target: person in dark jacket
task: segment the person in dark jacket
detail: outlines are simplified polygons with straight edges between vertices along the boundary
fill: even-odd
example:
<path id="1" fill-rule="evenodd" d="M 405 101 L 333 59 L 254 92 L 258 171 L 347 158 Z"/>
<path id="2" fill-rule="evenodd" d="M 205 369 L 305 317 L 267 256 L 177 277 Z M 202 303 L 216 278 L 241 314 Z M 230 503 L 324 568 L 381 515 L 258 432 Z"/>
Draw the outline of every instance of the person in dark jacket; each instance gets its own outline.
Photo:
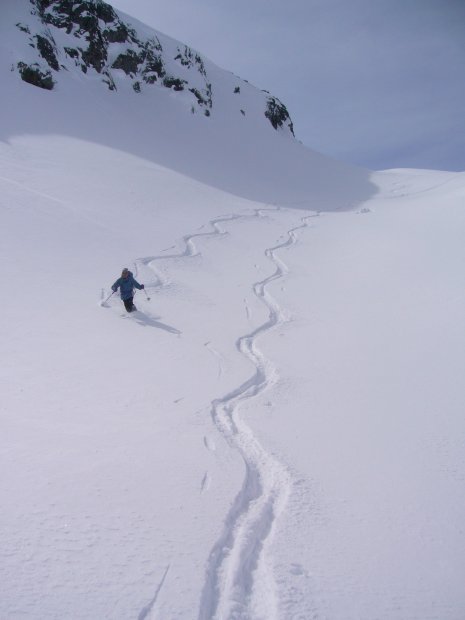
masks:
<path id="1" fill-rule="evenodd" d="M 136 310 L 134 303 L 133 305 L 134 287 L 140 290 L 144 289 L 144 285 L 137 282 L 133 276 L 132 272 L 125 268 L 122 271 L 121 277 L 111 286 L 113 292 L 116 292 L 119 287 L 121 298 L 128 313 Z"/>

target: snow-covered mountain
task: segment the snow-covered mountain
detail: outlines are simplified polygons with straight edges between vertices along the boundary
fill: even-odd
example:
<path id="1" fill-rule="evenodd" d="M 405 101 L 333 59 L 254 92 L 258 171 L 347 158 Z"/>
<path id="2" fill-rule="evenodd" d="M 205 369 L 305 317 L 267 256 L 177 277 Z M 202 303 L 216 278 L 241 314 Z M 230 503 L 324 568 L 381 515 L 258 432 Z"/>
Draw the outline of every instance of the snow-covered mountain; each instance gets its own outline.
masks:
<path id="1" fill-rule="evenodd" d="M 4 0 L 0 3 L 0 257 L 2 268 L 0 403 L 0 618 L 7 620 L 173 620 L 291 620 L 317 618 L 332 620 L 457 620 L 464 617 L 465 425 L 465 348 L 463 274 L 465 258 L 465 173 L 401 170 L 373 173 L 336 162 L 304 147 L 293 136 L 287 119 L 276 129 L 265 114 L 270 97 L 175 41 L 100 2 Z M 146 288 L 134 297 L 139 312 L 128 315 L 110 287 L 126 265 Z"/>
<path id="2" fill-rule="evenodd" d="M 246 115 L 249 101 L 240 96 L 241 90 L 248 89 L 252 100 L 252 113 L 261 108 L 263 114 L 275 129 L 282 129 L 293 133 L 292 123 L 284 105 L 271 95 L 249 88 L 245 82 L 230 74 L 221 86 L 215 83 L 207 70 L 208 63 L 199 53 L 184 45 L 119 15 L 110 5 L 100 0 L 75 2 L 68 0 L 29 0 L 29 15 L 15 25 L 25 35 L 28 46 L 19 47 L 12 66 L 26 82 L 48 90 L 54 89 L 64 72 L 73 73 L 78 70 L 94 80 L 98 77 L 111 90 L 131 86 L 136 93 L 154 86 L 184 94 L 179 98 L 192 113 L 200 111 L 208 117 L 217 105 L 221 106 L 227 99 L 230 113 Z M 218 104 L 214 95 L 217 88 L 228 90 L 231 97 L 218 98 Z"/>
<path id="3" fill-rule="evenodd" d="M 340 208 L 339 190 L 345 191 L 347 207 L 376 193 L 367 171 L 342 164 L 309 150 L 294 138 L 290 119 L 284 106 L 274 97 L 218 67 L 195 51 L 100 2 L 3 0 L 0 27 L 0 69 L 2 73 L 4 105 L 10 114 L 0 129 L 5 137 L 26 131 L 33 133 L 44 131 L 58 135 L 71 135 L 128 151 L 203 182 L 243 197 L 284 205 L 305 206 L 317 199 L 319 209 Z M 31 88 L 31 82 L 53 89 Z M 16 92 L 22 92 L 24 100 L 18 104 Z"/>

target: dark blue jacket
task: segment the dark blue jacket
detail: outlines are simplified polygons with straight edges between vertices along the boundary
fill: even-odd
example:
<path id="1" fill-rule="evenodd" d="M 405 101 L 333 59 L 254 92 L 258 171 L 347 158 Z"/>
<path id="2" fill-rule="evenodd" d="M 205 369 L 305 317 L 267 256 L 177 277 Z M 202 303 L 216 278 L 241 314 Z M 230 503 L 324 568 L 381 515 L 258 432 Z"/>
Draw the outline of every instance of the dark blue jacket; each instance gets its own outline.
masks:
<path id="1" fill-rule="evenodd" d="M 123 301 L 133 297 L 134 291 L 134 287 L 140 290 L 144 287 L 138 283 L 134 278 L 132 272 L 129 271 L 127 278 L 120 277 L 111 287 L 115 293 L 119 287 L 120 289 L 120 294 Z"/>

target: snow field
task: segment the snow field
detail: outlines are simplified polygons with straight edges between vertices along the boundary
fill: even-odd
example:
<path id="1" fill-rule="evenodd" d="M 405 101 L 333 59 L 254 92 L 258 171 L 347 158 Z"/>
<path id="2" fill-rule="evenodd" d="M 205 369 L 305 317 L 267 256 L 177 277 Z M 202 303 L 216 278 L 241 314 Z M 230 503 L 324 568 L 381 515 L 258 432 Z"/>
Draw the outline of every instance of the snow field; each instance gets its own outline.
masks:
<path id="1" fill-rule="evenodd" d="M 211 422 L 212 400 L 235 391 L 255 373 L 234 344 L 241 333 L 252 333 L 270 311 L 253 292 L 254 283 L 264 282 L 275 266 L 260 246 L 250 257 L 251 232 L 238 247 L 222 228 L 227 224 L 261 234 L 265 222 L 271 248 L 282 225 L 276 225 L 266 211 L 214 191 L 213 202 L 199 194 L 204 210 L 186 212 L 185 226 L 191 217 L 193 234 L 172 245 L 160 242 L 169 237 L 170 217 L 148 212 L 145 186 L 107 186 L 106 174 L 121 155 L 61 140 L 29 142 L 26 153 L 20 142 L 3 150 L 2 200 L 3 218 L 11 234 L 2 249 L 10 276 L 12 305 L 8 307 L 8 331 L 2 335 L 8 359 L 15 360 L 5 377 L 2 407 L 8 448 L 4 453 L 6 465 L 15 475 L 3 480 L 3 493 L 12 501 L 2 519 L 6 554 L 4 581 L 8 596 L 2 604 L 6 614 L 53 617 L 79 610 L 80 617 L 122 617 L 151 612 L 155 592 L 160 615 L 188 617 L 199 602 L 205 563 L 221 534 L 229 504 L 243 484 L 244 465 L 236 444 L 231 445 Z M 136 302 L 142 312 L 126 318 L 120 302 L 113 297 L 106 308 L 99 307 L 105 264 L 96 260 L 102 253 L 102 236 L 111 267 L 105 277 L 109 286 L 117 276 L 113 266 L 127 263 L 148 286 L 151 302 L 139 293 Z M 134 259 L 134 267 L 119 254 L 152 245 L 153 230 L 162 260 L 148 254 Z M 158 169 L 130 159 L 124 164 L 129 178 L 148 170 L 151 180 Z M 64 175 L 59 169 L 85 169 L 88 160 L 88 183 L 80 185 L 80 176 Z M 244 578 L 248 580 L 242 603 L 247 608 L 253 577 L 253 564 Z M 225 217 L 212 217 L 220 202 L 223 213 L 234 204 L 237 212 Z M 205 259 L 196 249 L 200 242 L 217 250 Z M 238 318 L 226 330 L 224 317 L 237 307 Z M 238 519 L 251 502 L 240 491 Z M 250 437 L 245 450 L 267 453 Z M 203 583 L 204 601 L 217 595 Z M 273 577 L 268 574 L 266 594 L 272 594 Z M 128 192 L 137 208 L 128 214 Z M 19 595 L 18 584 L 29 583 L 25 595 Z M 235 548 L 241 557 L 244 533 Z M 218 247 L 230 248 L 219 261 Z M 169 180 L 164 198 L 168 202 L 172 186 Z M 262 516 L 257 526 L 265 539 Z M 54 160 L 52 153 L 58 146 L 60 158 Z M 177 232 L 179 210 L 172 222 Z M 176 183 L 177 198 L 183 183 Z M 243 261 L 236 258 L 240 245 Z M 236 561 L 228 571 L 233 576 Z"/>
<path id="2" fill-rule="evenodd" d="M 251 114 L 233 116 L 227 97 L 235 78 L 209 66 L 221 105 L 210 119 L 186 111 L 186 104 L 178 96 L 128 92 L 121 78 L 117 95 L 76 74 L 65 74 L 56 93 L 45 92 L 20 82 L 10 71 L 22 34 L 9 26 L 20 3 L 8 1 L 0 24 L 4 114 L 0 119 L 0 254 L 5 280 L 0 331 L 3 359 L 0 381 L 0 493 L 3 500 L 0 516 L 0 619 L 214 620 L 374 620 L 461 620 L 465 616 L 464 575 L 465 470 L 464 429 L 464 175 L 412 170 L 373 174 L 334 162 L 271 130 L 262 118 L 255 123 L 253 86 L 241 90 L 241 104 L 250 105 Z M 117 296 L 100 306 L 125 265 L 148 287 L 136 295 L 137 314 L 127 316 Z"/>
<path id="3" fill-rule="evenodd" d="M 226 438 L 229 445 L 243 456 L 246 469 L 244 482 L 225 520 L 222 533 L 212 549 L 201 601 L 200 618 L 245 617 L 277 617 L 276 600 L 274 594 L 274 578 L 263 556 L 263 551 L 275 522 L 285 504 L 290 474 L 256 440 L 237 414 L 236 409 L 240 403 L 272 387 L 275 373 L 269 363 L 254 346 L 257 336 L 284 322 L 280 308 L 266 293 L 266 287 L 269 282 L 283 277 L 286 271 L 285 265 L 275 255 L 276 250 L 295 244 L 295 230 L 290 230 L 286 240 L 256 257 L 255 269 L 264 269 L 263 257 L 277 266 L 271 275 L 253 284 L 256 299 L 264 299 L 269 315 L 267 321 L 236 341 L 236 348 L 252 362 L 253 374 L 237 388 L 212 403 L 212 416 L 222 439 Z M 158 267 L 175 260 L 182 270 L 176 281 L 188 291 L 187 283 L 195 281 L 197 285 L 197 297 L 202 292 L 200 300 L 207 307 L 203 315 L 219 310 L 210 298 L 217 289 L 209 280 L 207 287 L 198 283 L 212 277 L 205 273 L 205 264 L 214 263 L 208 248 L 200 254 L 197 248 L 198 243 L 213 245 L 214 239 L 227 234 L 219 227 L 229 223 L 235 228 L 247 222 L 247 241 L 253 240 L 251 233 L 253 219 L 271 218 L 268 214 L 281 215 L 273 209 L 258 210 L 252 215 L 224 217 L 212 220 L 209 229 L 183 238 L 185 248 L 177 254 L 139 259 L 136 264 L 141 263 L 151 269 Z M 221 296 L 223 303 L 228 296 L 227 308 L 231 307 L 237 296 L 236 288 L 243 288 L 244 271 L 238 270 L 234 255 L 238 250 L 236 242 L 229 250 L 228 260 L 220 260 L 222 275 L 227 285 Z M 223 320 L 216 333 L 214 324 L 207 322 L 210 340 L 205 343 L 219 361 L 218 379 L 222 374 L 222 362 L 228 354 L 223 355 L 225 333 L 227 329 Z M 215 483 L 214 477 L 206 470 L 201 483 L 202 493 Z M 173 286 L 165 279 L 163 285 L 169 294 Z M 247 304 L 246 318 L 250 321 L 250 305 Z M 217 247 L 213 258 L 218 262 L 219 257 Z M 159 604 L 163 616 L 163 598 L 163 594 Z M 208 448 L 211 440 L 205 438 L 205 444 Z M 186 265 L 184 259 L 194 259 Z M 297 229 L 304 228 L 306 224 L 301 224 Z"/>
<path id="4" fill-rule="evenodd" d="M 285 455 L 298 482 L 293 486 L 280 531 L 272 543 L 276 566 L 281 617 L 370 618 L 375 610 L 379 618 L 460 618 L 465 608 L 462 584 L 464 550 L 463 419 L 464 333 L 461 322 L 465 303 L 460 274 L 463 257 L 463 175 L 449 175 L 448 185 L 435 189 L 434 174 L 430 174 L 431 191 L 426 193 L 410 177 L 403 180 L 413 185 L 410 195 L 393 201 L 387 196 L 352 214 L 324 214 L 314 222 L 315 228 L 285 257 L 290 273 L 283 288 L 274 284 L 272 291 L 279 303 L 285 302 L 294 319 L 279 339 L 265 339 L 261 349 L 281 368 L 281 377 L 272 394 L 250 407 L 246 404 L 243 412 L 257 437 L 280 459 Z"/>

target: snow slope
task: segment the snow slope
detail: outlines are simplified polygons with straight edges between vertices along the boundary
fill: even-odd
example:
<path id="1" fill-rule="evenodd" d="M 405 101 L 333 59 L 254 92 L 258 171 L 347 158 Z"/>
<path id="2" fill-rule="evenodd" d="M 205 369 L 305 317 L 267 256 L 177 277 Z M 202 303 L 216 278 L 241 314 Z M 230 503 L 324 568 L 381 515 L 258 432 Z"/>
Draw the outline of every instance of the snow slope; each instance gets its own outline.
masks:
<path id="1" fill-rule="evenodd" d="M 330 620 L 414 619 L 459 620 L 465 616 L 464 386 L 464 174 L 407 170 L 372 174 L 346 167 L 308 151 L 288 136 L 253 122 L 246 132 L 231 119 L 185 114 L 175 97 L 157 97 L 158 115 L 149 114 L 150 97 L 71 84 L 50 93 L 33 87 L 4 72 L 0 129 L 0 253 L 5 277 L 0 340 L 2 344 L 1 403 L 0 618 L 11 619 L 277 619 L 326 618 Z M 123 266 L 131 268 L 148 292 L 135 295 L 139 313 L 129 317 L 117 297 L 100 306 Z M 1 21 L 3 49 L 14 47 L 18 39 Z"/>

